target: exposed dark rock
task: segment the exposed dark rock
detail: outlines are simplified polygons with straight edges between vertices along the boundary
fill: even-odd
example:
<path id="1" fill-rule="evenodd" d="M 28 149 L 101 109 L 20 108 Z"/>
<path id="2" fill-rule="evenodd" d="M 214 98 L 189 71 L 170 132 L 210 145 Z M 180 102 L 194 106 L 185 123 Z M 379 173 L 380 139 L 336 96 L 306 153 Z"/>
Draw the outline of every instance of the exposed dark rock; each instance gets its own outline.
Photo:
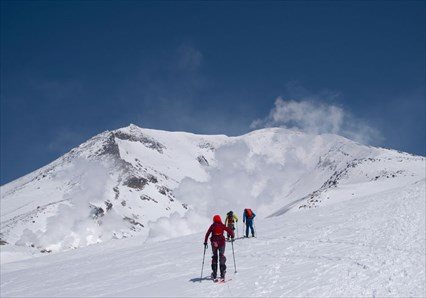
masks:
<path id="1" fill-rule="evenodd" d="M 144 225 L 137 221 L 133 219 L 128 217 L 124 217 L 124 220 L 134 225 L 138 225 L 139 226 L 144 227 Z"/>
<path id="2" fill-rule="evenodd" d="M 106 211 L 109 211 L 113 206 L 113 204 L 108 200 L 109 201 L 105 201 L 106 209 Z"/>
<path id="3" fill-rule="evenodd" d="M 90 209 L 91 208 L 90 214 L 94 219 L 104 216 L 105 212 L 103 208 L 92 205 L 90 205 Z"/>
<path id="4" fill-rule="evenodd" d="M 159 175 L 161 175 L 165 180 L 169 180 L 169 177 L 163 173 L 159 173 Z"/>
<path id="5" fill-rule="evenodd" d="M 121 204 L 123 207 L 126 206 L 126 202 L 127 201 L 123 200 L 122 199 Z"/>
<path id="6" fill-rule="evenodd" d="M 148 181 L 152 183 L 158 183 L 158 179 L 153 175 L 149 174 L 147 177 Z"/>
<path id="7" fill-rule="evenodd" d="M 182 203 L 182 205 L 184 209 L 188 209 L 188 205 L 186 203 Z"/>
<path id="8" fill-rule="evenodd" d="M 115 194 L 115 199 L 116 201 L 119 197 L 119 190 L 117 186 L 113 188 L 113 190 Z"/>
<path id="9" fill-rule="evenodd" d="M 4 240 L 0 238 L 0 245 L 5 245 L 9 243 Z"/>
<path id="10" fill-rule="evenodd" d="M 115 142 L 114 135 L 112 132 L 111 134 L 109 134 L 101 149 L 99 149 L 96 153 L 96 155 L 101 155 L 110 154 L 115 156 L 119 156 L 119 148 L 117 143 Z"/>
<path id="11" fill-rule="evenodd" d="M 129 177 L 123 184 L 131 188 L 142 190 L 144 187 L 148 182 L 148 180 L 144 178 L 140 177 L 136 177 L 132 176 L 133 177 Z"/>
<path id="12" fill-rule="evenodd" d="M 198 147 L 204 149 L 210 149 L 208 150 L 214 151 L 215 149 L 213 145 L 208 142 L 206 142 L 199 144 Z"/>
<path id="13" fill-rule="evenodd" d="M 158 201 L 152 198 L 147 195 L 144 195 L 140 196 L 140 199 L 146 201 L 152 201 L 156 203 L 158 203 Z"/>
<path id="14" fill-rule="evenodd" d="M 197 157 L 197 159 L 200 164 L 204 166 L 209 166 L 209 164 L 206 158 L 202 155 L 201 155 Z"/>
<path id="15" fill-rule="evenodd" d="M 391 171 L 382 170 L 379 174 L 380 175 L 375 176 L 372 180 L 376 181 L 382 178 L 394 178 L 398 176 L 403 174 L 405 172 L 401 170 L 395 171 L 397 172 Z"/>
<path id="16" fill-rule="evenodd" d="M 165 146 L 154 139 L 149 137 L 142 134 L 134 135 L 136 134 L 130 134 L 120 131 L 118 131 L 114 133 L 115 137 L 122 140 L 125 140 L 142 143 L 145 147 L 155 150 L 160 153 L 163 154 L 163 149 L 167 148 Z"/>
<path id="17" fill-rule="evenodd" d="M 168 195 L 171 191 L 170 189 L 164 186 L 157 186 L 159 193 L 161 193 L 163 195 Z"/>

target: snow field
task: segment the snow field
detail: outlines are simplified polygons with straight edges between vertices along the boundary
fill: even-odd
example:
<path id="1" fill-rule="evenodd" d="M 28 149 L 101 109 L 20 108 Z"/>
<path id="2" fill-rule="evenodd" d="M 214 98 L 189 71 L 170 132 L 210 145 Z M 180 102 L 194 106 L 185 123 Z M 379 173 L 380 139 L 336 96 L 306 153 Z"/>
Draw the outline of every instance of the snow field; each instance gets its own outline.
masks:
<path id="1" fill-rule="evenodd" d="M 256 220 L 258 238 L 236 240 L 234 244 L 238 273 L 234 274 L 231 246 L 228 242 L 226 250 L 228 270 L 227 277 L 233 279 L 225 284 L 216 284 L 206 280 L 199 281 L 203 249 L 203 233 L 185 236 L 161 242 L 141 244 L 141 238 L 117 240 L 37 258 L 4 264 L 1 269 L 1 296 L 42 296 L 46 297 L 83 296 L 116 296 L 231 297 L 247 297 L 270 296 L 285 297 L 352 296 L 400 296 L 425 296 L 425 179 L 409 186 L 313 209 L 302 210 L 263 220 Z M 204 276 L 210 275 L 210 249 L 206 255 Z M 239 234 L 244 232 L 240 221 Z"/>

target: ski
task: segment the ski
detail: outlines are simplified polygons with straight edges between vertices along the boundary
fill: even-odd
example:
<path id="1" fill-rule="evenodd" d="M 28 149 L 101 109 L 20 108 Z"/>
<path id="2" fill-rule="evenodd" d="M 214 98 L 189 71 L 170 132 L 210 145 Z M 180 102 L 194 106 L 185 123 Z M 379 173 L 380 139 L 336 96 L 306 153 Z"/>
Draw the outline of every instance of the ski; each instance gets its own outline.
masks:
<path id="1" fill-rule="evenodd" d="M 227 279 L 217 278 L 212 281 L 215 283 L 219 283 L 217 284 L 224 283 L 225 283 L 232 280 L 233 279 Z"/>

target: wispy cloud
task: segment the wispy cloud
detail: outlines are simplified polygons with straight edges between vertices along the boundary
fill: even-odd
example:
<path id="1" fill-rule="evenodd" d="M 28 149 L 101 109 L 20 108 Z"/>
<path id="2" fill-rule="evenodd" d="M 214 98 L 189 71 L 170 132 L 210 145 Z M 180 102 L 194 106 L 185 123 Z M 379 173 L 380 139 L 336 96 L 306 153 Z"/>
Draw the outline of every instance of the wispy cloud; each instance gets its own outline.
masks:
<path id="1" fill-rule="evenodd" d="M 368 144 L 379 144 L 383 141 L 383 137 L 379 130 L 369 125 L 364 121 L 356 117 L 342 107 L 334 104 L 327 103 L 318 96 L 308 96 L 297 100 L 293 99 L 286 100 L 279 96 L 275 101 L 274 106 L 267 117 L 253 121 L 250 126 L 252 129 L 266 127 L 282 127 L 304 131 L 304 132 L 317 134 L 328 133 L 337 134 L 361 143 Z"/>

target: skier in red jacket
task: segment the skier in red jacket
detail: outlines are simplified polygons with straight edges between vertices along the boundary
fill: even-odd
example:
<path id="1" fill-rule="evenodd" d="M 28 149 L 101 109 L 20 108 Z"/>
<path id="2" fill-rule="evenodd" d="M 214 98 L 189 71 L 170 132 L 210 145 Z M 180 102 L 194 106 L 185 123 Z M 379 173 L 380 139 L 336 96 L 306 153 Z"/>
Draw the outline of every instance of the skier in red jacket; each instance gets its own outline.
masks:
<path id="1" fill-rule="evenodd" d="M 210 234 L 212 234 L 211 239 L 210 237 L 213 255 L 212 258 L 212 266 L 211 264 L 212 272 L 212 279 L 217 279 L 218 255 L 219 252 L 220 275 L 220 278 L 223 279 L 225 278 L 226 268 L 226 258 L 224 254 L 225 250 L 225 242 L 226 244 L 225 238 L 223 234 L 225 230 L 229 234 L 233 241 L 234 235 L 234 231 L 223 224 L 219 215 L 215 215 L 213 218 L 213 224 L 209 228 L 205 236 L 204 242 L 204 246 L 207 246 L 207 240 Z"/>

